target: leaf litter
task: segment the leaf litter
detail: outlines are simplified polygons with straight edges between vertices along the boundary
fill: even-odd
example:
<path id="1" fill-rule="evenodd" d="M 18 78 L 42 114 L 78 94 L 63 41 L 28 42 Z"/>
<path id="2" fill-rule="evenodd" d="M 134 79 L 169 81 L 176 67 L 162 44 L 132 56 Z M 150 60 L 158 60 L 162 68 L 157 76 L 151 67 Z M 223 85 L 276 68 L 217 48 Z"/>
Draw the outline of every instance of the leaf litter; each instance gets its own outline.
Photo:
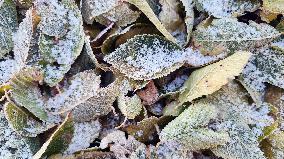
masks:
<path id="1" fill-rule="evenodd" d="M 196 159 L 201 158 L 214 159 L 218 158 L 229 159 L 282 159 L 284 155 L 284 82 L 283 16 L 284 4 L 283 0 L 214 0 L 39 0 L 0 0 L 0 95 L 0 158 L 20 158 L 24 159 L 57 158 L 109 158 L 152 159 L 173 158 Z"/>

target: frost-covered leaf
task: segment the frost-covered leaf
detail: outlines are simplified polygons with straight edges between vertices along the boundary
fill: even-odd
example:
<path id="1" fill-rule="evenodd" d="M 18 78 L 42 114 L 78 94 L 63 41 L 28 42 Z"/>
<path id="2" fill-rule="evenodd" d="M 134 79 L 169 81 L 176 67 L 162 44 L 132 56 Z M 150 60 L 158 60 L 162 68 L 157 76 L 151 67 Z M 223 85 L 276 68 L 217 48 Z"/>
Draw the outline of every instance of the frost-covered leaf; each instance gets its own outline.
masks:
<path id="1" fill-rule="evenodd" d="M 110 146 L 110 151 L 114 152 L 115 156 L 118 158 L 127 158 L 126 156 L 132 155 L 130 154 L 136 151 L 135 150 L 142 146 L 146 146 L 142 143 L 141 143 L 134 138 L 133 136 L 129 135 L 127 139 L 125 136 L 125 133 L 122 131 L 117 130 L 115 131 L 110 133 L 101 140 L 100 147 L 102 149 L 106 149 L 110 143 L 114 143 L 111 145 Z"/>
<path id="2" fill-rule="evenodd" d="M 266 104 L 259 105 L 253 104 L 249 105 L 248 94 L 242 87 L 236 83 L 229 83 L 228 85 L 224 86 L 217 92 L 200 101 L 201 103 L 205 103 L 218 110 L 218 118 L 217 122 L 208 126 L 220 131 L 225 131 L 229 133 L 229 139 L 225 145 L 220 145 L 212 150 L 216 155 L 226 159 L 237 158 L 264 158 L 263 153 L 260 149 L 258 144 L 258 137 L 263 134 L 263 130 L 265 127 L 271 125 L 273 121 L 272 117 L 268 115 L 269 111 L 269 106 Z"/>
<path id="3" fill-rule="evenodd" d="M 119 5 L 119 1 L 117 0 L 83 0 L 85 1 L 81 1 L 81 9 L 83 17 L 85 22 L 89 24 L 92 24 L 94 20 L 94 18 L 104 13 L 106 13 L 118 5 Z"/>
<path id="4" fill-rule="evenodd" d="M 96 75 L 96 73 L 92 70 L 88 70 L 90 71 L 85 71 L 77 74 L 73 76 L 70 80 L 70 84 L 68 86 L 64 87 L 62 91 L 54 97 L 48 99 L 46 106 L 46 109 L 56 114 L 60 114 L 68 111 L 79 105 L 79 104 L 83 103 L 90 98 L 95 96 L 97 93 L 100 83 L 100 77 Z"/>
<path id="5" fill-rule="evenodd" d="M 281 51 L 283 54 L 284 52 L 284 38 L 280 38 L 280 39 L 275 40 L 271 43 L 271 47 L 274 49 Z"/>
<path id="6" fill-rule="evenodd" d="M 0 59 L 4 57 L 4 55 L 5 55 L 11 51 L 13 46 L 12 35 L 12 31 L 8 29 L 1 27 L 0 28 Z"/>
<path id="7" fill-rule="evenodd" d="M 252 12 L 258 9 L 260 5 L 260 2 L 257 0 L 195 0 L 196 5 L 198 10 L 208 12 L 209 15 L 212 15 L 217 18 L 230 17 L 236 17 L 242 15 L 246 12 Z"/>
<path id="8" fill-rule="evenodd" d="M 42 123 L 33 118 L 31 114 L 22 108 L 17 106 L 12 103 L 9 103 L 9 102 L 5 104 L 4 109 L 5 115 L 12 128 L 18 133 L 23 136 L 30 137 L 35 137 L 39 134 L 45 131 L 54 126 L 56 125 L 54 124 L 52 124 Z"/>
<path id="9" fill-rule="evenodd" d="M 213 149 L 212 150 L 215 155 L 221 157 L 225 159 L 239 158 L 240 159 L 249 159 L 247 158 L 254 159 L 265 159 L 264 153 L 262 152 L 258 146 L 258 142 L 257 139 L 248 126 L 239 125 L 235 125 L 230 128 L 229 133 L 231 139 L 230 140 L 226 145 L 222 146 L 218 146 L 217 148 Z"/>
<path id="10" fill-rule="evenodd" d="M 284 132 L 279 130 L 278 130 L 273 133 L 273 134 L 268 137 L 267 142 L 268 142 L 265 146 L 269 148 L 268 153 L 266 150 L 266 154 L 269 159 L 280 159 L 284 157 Z"/>
<path id="11" fill-rule="evenodd" d="M 206 149 L 215 147 L 219 145 L 223 145 L 229 140 L 229 136 L 226 132 L 222 131 L 215 131 L 207 128 L 207 124 L 213 119 L 217 117 L 217 113 L 216 108 L 207 104 L 194 104 L 187 109 L 176 118 L 167 125 L 161 132 L 160 137 L 161 142 L 176 142 L 182 145 L 184 149 L 193 150 Z"/>
<path id="12" fill-rule="evenodd" d="M 252 94 L 256 94 L 257 96 L 255 98 L 256 102 L 263 101 L 263 97 L 264 93 L 265 85 L 264 83 L 267 82 L 273 85 L 277 86 L 281 88 L 284 88 L 284 62 L 283 64 L 284 58 L 284 54 L 279 51 L 266 48 L 262 48 L 257 51 L 258 54 L 252 56 L 252 57 L 249 62 L 244 69 L 242 73 L 242 79 L 244 84 Z"/>
<path id="13" fill-rule="evenodd" d="M 4 84 L 5 83 L 12 77 L 14 73 L 18 71 L 18 69 L 17 65 L 18 65 L 16 61 L 12 59 L 7 59 L 4 61 L 0 61 L 0 84 Z"/>
<path id="14" fill-rule="evenodd" d="M 108 25 L 113 22 L 114 23 L 118 26 L 124 27 L 134 22 L 139 18 L 140 14 L 140 12 L 136 11 L 134 11 L 131 9 L 129 4 L 125 3 L 121 3 L 121 4 L 116 6 L 107 12 L 95 17 L 95 20 L 100 23 L 107 26 Z"/>
<path id="15" fill-rule="evenodd" d="M 123 44 L 113 52 L 105 57 L 105 60 L 109 63 L 113 65 L 113 67 L 117 69 L 128 77 L 132 78 L 136 80 L 149 80 L 154 78 L 158 78 L 166 75 L 175 70 L 183 65 L 184 58 L 184 54 L 180 51 L 181 49 L 175 44 L 167 40 L 162 37 L 155 35 L 138 35 Z"/>
<path id="16" fill-rule="evenodd" d="M 47 18 L 47 22 L 40 21 L 43 23 L 51 23 L 40 27 L 43 31 L 40 35 L 38 44 L 40 52 L 42 59 L 39 64 L 44 71 L 44 81 L 50 86 L 55 86 L 58 82 L 62 80 L 66 72 L 67 73 L 74 61 L 79 55 L 82 50 L 84 43 L 84 38 L 83 21 L 81 16 L 80 11 L 77 7 L 74 1 L 69 1 L 65 0 L 60 3 L 55 2 L 49 3 L 46 7 L 44 2 L 38 2 L 37 4 L 41 11 L 38 15 L 43 15 Z M 57 9 L 62 10 L 62 18 L 56 19 L 52 13 L 54 12 L 50 12 L 49 8 L 56 8 L 55 11 L 57 11 Z M 53 30 L 45 30 L 45 28 L 49 29 L 54 28 L 53 25 L 59 28 L 53 32 L 57 33 L 49 33 Z M 65 23 L 60 21 L 65 21 L 67 24 L 63 26 L 60 25 Z M 59 32 L 62 37 L 57 37 Z M 52 18 L 55 18 L 56 20 L 55 23 Z M 64 30 L 66 26 L 66 32 Z"/>
<path id="17" fill-rule="evenodd" d="M 100 116 L 107 115 L 112 109 L 112 105 L 116 99 L 119 94 L 120 81 L 116 80 L 108 86 L 106 87 L 100 88 L 97 90 L 97 94 L 93 97 L 89 98 L 88 100 L 81 104 L 80 104 L 74 108 L 73 113 L 75 122 L 76 121 L 88 121 L 96 118 Z"/>
<path id="18" fill-rule="evenodd" d="M 263 0 L 263 5 L 262 7 L 263 9 L 273 13 L 284 14 L 284 4 L 283 0 Z"/>
<path id="19" fill-rule="evenodd" d="M 165 158 L 163 159 L 170 158 L 189 159 L 193 159 L 195 158 L 192 151 L 188 150 L 185 150 L 179 143 L 175 142 L 171 141 L 173 142 L 169 142 L 159 143 L 157 146 L 156 154 L 157 158 Z"/>
<path id="20" fill-rule="evenodd" d="M 33 156 L 33 159 L 38 159 L 50 156 L 50 155 L 58 153 L 62 153 L 67 149 L 69 144 L 71 143 L 74 131 L 74 125 L 71 114 L 68 114 L 62 124 L 59 126 L 42 146 L 38 152 Z"/>
<path id="21" fill-rule="evenodd" d="M 191 101 L 201 96 L 210 94 L 218 90 L 230 80 L 228 79 L 232 79 L 236 76 L 239 75 L 249 59 L 251 55 L 249 52 L 236 52 L 236 53 L 218 62 L 197 70 L 192 73 L 189 77 L 187 81 L 185 82 L 180 95 L 178 99 L 180 103 L 181 104 L 188 101 Z"/>
<path id="22" fill-rule="evenodd" d="M 27 159 L 32 157 L 33 153 L 30 148 L 25 139 L 18 135 L 15 131 L 11 129 L 8 122 L 5 118 L 3 111 L 1 111 L 0 114 L 0 143 L 1 141 L 0 148 L 0 158 L 6 159 L 10 159 L 19 158 Z"/>
<path id="23" fill-rule="evenodd" d="M 142 110 L 143 104 L 142 106 L 141 98 L 140 100 L 139 96 L 135 95 L 131 97 L 125 96 L 123 94 L 118 97 L 118 107 L 124 116 L 126 116 L 127 119 L 133 119 L 137 116 L 139 115 Z"/>
<path id="24" fill-rule="evenodd" d="M 195 47 L 199 48 L 202 54 L 210 55 L 214 55 L 222 53 L 229 53 L 231 54 L 239 50 L 250 51 L 250 50 L 268 43 L 281 34 L 273 27 L 263 23 L 258 24 L 252 21 L 248 24 L 240 22 L 236 19 L 225 18 L 223 19 L 214 19 L 210 25 L 208 26 L 202 23 L 198 26 L 196 31 L 194 31 L 193 36 L 193 41 Z"/>
<path id="25" fill-rule="evenodd" d="M 22 67 L 24 66 L 26 61 L 29 54 L 34 27 L 34 11 L 31 7 L 26 13 L 26 17 L 23 20 L 19 25 L 19 27 L 17 31 L 14 35 L 13 37 L 14 45 L 13 52 L 14 50 L 14 58 L 20 67 Z"/>
<path id="26" fill-rule="evenodd" d="M 1 0 L 0 3 L 0 27 L 13 31 L 15 31 L 18 25 L 17 21 L 17 14 L 15 2 L 12 0 Z"/>
<path id="27" fill-rule="evenodd" d="M 148 17 L 148 18 L 156 27 L 167 39 L 173 42 L 176 42 L 176 39 L 172 36 L 170 32 L 168 32 L 164 25 L 161 22 L 155 14 L 151 8 L 147 1 L 143 0 L 129 0 L 126 2 L 128 2 L 134 5 Z"/>
<path id="28" fill-rule="evenodd" d="M 93 141 L 98 137 L 101 129 L 101 125 L 99 121 L 97 120 L 94 121 L 78 123 L 74 123 L 74 130 L 73 137 L 66 151 L 65 150 L 65 154 L 71 154 L 78 151 L 88 148 Z"/>
<path id="29" fill-rule="evenodd" d="M 43 76 L 41 72 L 35 69 L 29 68 L 31 69 L 25 69 L 16 74 L 12 77 L 10 81 L 11 87 L 11 96 L 17 105 L 24 107 L 30 111 L 30 112 L 43 121 L 46 121 L 48 117 L 46 112 L 44 108 L 44 99 L 38 86 L 42 82 L 43 78 Z"/>

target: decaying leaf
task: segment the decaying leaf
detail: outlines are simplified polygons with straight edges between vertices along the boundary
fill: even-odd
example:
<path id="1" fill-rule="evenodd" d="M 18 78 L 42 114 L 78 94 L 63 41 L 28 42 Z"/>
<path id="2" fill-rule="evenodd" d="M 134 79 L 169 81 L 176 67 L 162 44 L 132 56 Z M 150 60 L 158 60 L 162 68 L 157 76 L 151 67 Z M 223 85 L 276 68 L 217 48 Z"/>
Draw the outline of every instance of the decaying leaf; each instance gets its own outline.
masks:
<path id="1" fill-rule="evenodd" d="M 229 81 L 229 79 L 234 79 L 235 76 L 239 75 L 249 59 L 251 55 L 251 53 L 247 52 L 236 52 L 236 53 L 218 62 L 205 67 L 195 71 L 191 74 L 186 82 L 185 82 L 180 95 L 178 99 L 180 103 L 181 104 L 188 101 L 191 101 L 201 96 L 210 94 L 218 90 L 219 89 Z"/>
<path id="2" fill-rule="evenodd" d="M 145 145 L 136 140 L 135 139 L 134 137 L 129 135 L 127 139 L 125 136 L 125 133 L 121 131 L 117 130 L 115 131 L 110 133 L 105 137 L 102 140 L 100 144 L 100 148 L 103 149 L 109 147 L 108 144 L 112 143 L 114 144 L 110 145 L 110 151 L 112 151 L 118 159 L 119 158 L 128 158 L 125 156 L 131 156 L 138 148 Z"/>
<path id="3" fill-rule="evenodd" d="M 198 10 L 208 12 L 209 15 L 212 15 L 217 18 L 230 17 L 236 17 L 242 15 L 247 11 L 248 12 L 252 12 L 258 9 L 260 5 L 260 2 L 257 0 L 213 0 L 215 1 L 209 0 L 195 0 L 196 4 Z"/>
<path id="4" fill-rule="evenodd" d="M 231 54 L 239 50 L 249 51 L 255 48 L 266 44 L 271 41 L 277 37 L 281 34 L 274 28 L 264 23 L 258 24 L 252 21 L 247 24 L 240 22 L 236 19 L 232 18 L 225 18 L 223 19 L 214 19 L 209 26 L 205 25 L 202 23 L 198 26 L 196 31 L 193 32 L 193 37 L 194 46 L 200 49 L 201 53 L 208 55 L 214 55 L 222 53 L 229 53 Z"/>
<path id="5" fill-rule="evenodd" d="M 139 18 L 140 14 L 140 12 L 136 11 L 132 11 L 134 10 L 130 9 L 130 5 L 126 3 L 121 3 L 121 4 L 116 6 L 107 12 L 100 15 L 96 17 L 95 18 L 96 21 L 106 26 L 111 23 L 115 23 L 118 26 L 124 27 L 134 22 Z"/>
<path id="6" fill-rule="evenodd" d="M 137 93 L 138 96 L 142 99 L 143 103 L 143 104 L 148 105 L 154 104 L 158 99 L 159 97 L 159 93 L 157 88 L 156 87 L 154 82 L 152 81 L 150 81 L 142 90 L 138 90 Z"/>

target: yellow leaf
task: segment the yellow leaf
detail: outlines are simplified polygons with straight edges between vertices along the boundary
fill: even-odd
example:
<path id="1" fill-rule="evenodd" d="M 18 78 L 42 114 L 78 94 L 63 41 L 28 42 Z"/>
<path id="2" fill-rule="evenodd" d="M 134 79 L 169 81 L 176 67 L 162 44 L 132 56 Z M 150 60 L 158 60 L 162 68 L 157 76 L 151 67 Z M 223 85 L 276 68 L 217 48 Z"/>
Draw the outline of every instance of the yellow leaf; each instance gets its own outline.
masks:
<path id="1" fill-rule="evenodd" d="M 263 9 L 273 13 L 277 13 L 282 14 L 284 13 L 284 0 L 263 0 Z"/>
<path id="2" fill-rule="evenodd" d="M 248 52 L 244 52 L 240 51 L 223 60 L 200 69 L 193 72 L 185 83 L 182 89 L 182 93 L 180 94 L 179 99 L 180 105 L 185 102 L 194 100 L 195 99 L 204 95 L 207 95 L 212 93 L 220 89 L 223 85 L 227 84 L 230 78 L 233 79 L 235 75 L 236 76 L 239 75 L 246 64 L 252 53 Z"/>

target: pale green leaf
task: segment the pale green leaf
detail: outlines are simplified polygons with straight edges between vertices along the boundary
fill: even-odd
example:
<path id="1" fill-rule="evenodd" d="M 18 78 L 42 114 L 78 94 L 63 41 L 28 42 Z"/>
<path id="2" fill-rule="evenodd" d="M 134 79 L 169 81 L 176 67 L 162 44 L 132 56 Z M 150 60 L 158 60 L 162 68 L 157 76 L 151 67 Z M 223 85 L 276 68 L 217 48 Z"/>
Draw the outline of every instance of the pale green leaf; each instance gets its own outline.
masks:
<path id="1" fill-rule="evenodd" d="M 236 53 L 218 62 L 197 70 L 192 73 L 184 84 L 182 91 L 178 99 L 180 103 L 181 104 L 188 101 L 191 101 L 201 96 L 210 94 L 218 90 L 224 85 L 228 83 L 229 79 L 233 79 L 240 74 L 242 70 L 248 61 L 251 55 L 251 53 L 247 52 L 236 52 Z"/>
<path id="2" fill-rule="evenodd" d="M 126 118 L 130 119 L 134 119 L 135 117 L 139 115 L 142 110 L 143 104 L 142 106 L 141 98 L 140 100 L 139 96 L 135 95 L 131 97 L 125 96 L 123 94 L 118 97 L 118 107 L 122 113 L 122 114 L 126 116 Z"/>
<path id="3" fill-rule="evenodd" d="M 197 30 L 193 32 L 193 37 L 194 46 L 200 49 L 201 53 L 208 55 L 214 55 L 222 53 L 227 53 L 231 54 L 239 50 L 249 51 L 255 48 L 266 44 L 271 41 L 277 37 L 281 35 L 276 29 L 269 25 L 262 23 L 259 24 L 250 20 L 248 24 L 240 22 L 236 19 L 225 18 L 223 19 L 214 19 L 208 26 L 202 23 L 197 27 Z"/>
<path id="4" fill-rule="evenodd" d="M 54 126 L 56 125 L 54 124 L 50 124 L 42 123 L 33 118 L 31 114 L 22 108 L 15 105 L 15 104 L 9 102 L 5 104 L 4 109 L 5 115 L 12 128 L 18 133 L 23 136 L 30 137 L 35 137 L 39 134 L 45 131 Z"/>
<path id="5" fill-rule="evenodd" d="M 215 147 L 219 145 L 224 145 L 228 140 L 229 142 L 229 137 L 227 133 L 223 131 L 220 132 L 208 129 L 207 126 L 210 120 L 217 118 L 217 111 L 215 107 L 205 103 L 205 104 L 199 103 L 201 104 L 196 104 L 192 105 L 166 126 L 162 131 L 160 135 L 160 140 L 163 142 L 169 142 L 173 141 L 178 143 L 182 145 L 184 149 L 193 150 L 206 149 Z"/>
<path id="6" fill-rule="evenodd" d="M 35 69 L 24 69 L 18 73 L 13 76 L 10 81 L 11 87 L 11 96 L 17 105 L 24 107 L 30 111 L 30 112 L 43 121 L 46 121 L 48 117 L 46 112 L 44 108 L 44 99 L 38 86 L 42 81 L 43 80 L 43 76 L 41 72 Z"/>

